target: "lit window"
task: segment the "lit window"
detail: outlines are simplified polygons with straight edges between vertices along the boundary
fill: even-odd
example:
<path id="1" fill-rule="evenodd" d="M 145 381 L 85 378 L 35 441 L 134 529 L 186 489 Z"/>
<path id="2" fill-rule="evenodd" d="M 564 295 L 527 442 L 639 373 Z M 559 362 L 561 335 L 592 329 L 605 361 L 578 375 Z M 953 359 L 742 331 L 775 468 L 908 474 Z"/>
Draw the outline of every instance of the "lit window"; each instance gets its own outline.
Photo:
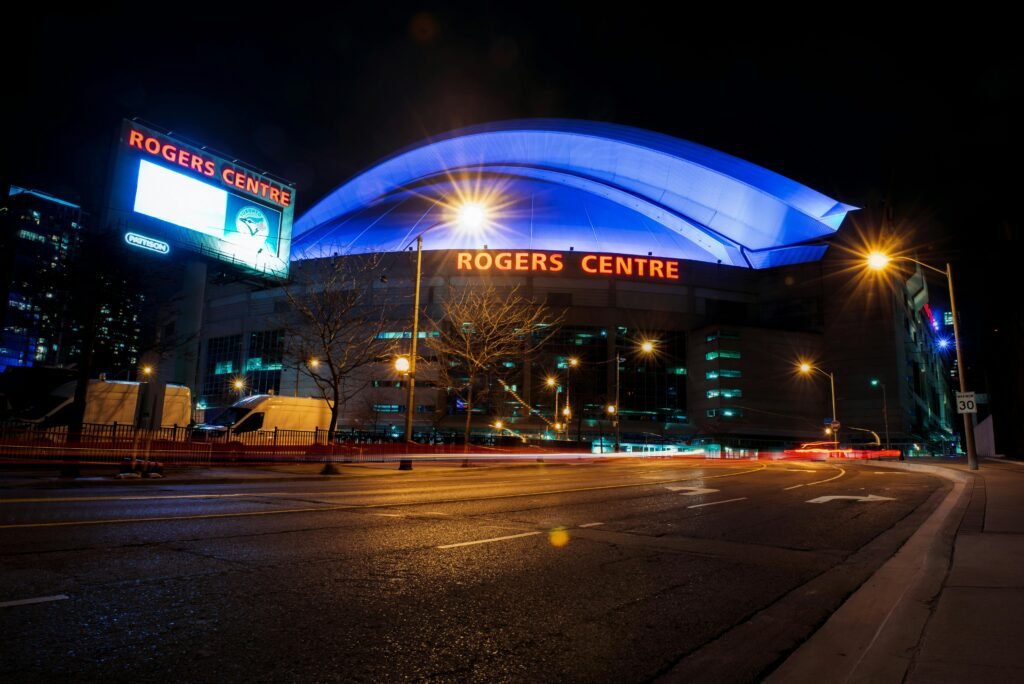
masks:
<path id="1" fill-rule="evenodd" d="M 705 342 L 711 342 L 720 339 L 739 339 L 740 336 L 738 331 L 726 330 L 718 330 L 706 335 Z"/>
<path id="2" fill-rule="evenodd" d="M 738 351 L 730 350 L 714 350 L 716 351 L 707 352 L 705 355 L 706 360 L 714 360 L 719 358 L 730 359 L 740 359 L 742 354 Z"/>
<path id="3" fill-rule="evenodd" d="M 707 409 L 705 413 L 706 417 L 713 418 L 717 417 L 730 418 L 743 417 L 743 410 L 738 408 L 725 408 L 723 409 Z"/>

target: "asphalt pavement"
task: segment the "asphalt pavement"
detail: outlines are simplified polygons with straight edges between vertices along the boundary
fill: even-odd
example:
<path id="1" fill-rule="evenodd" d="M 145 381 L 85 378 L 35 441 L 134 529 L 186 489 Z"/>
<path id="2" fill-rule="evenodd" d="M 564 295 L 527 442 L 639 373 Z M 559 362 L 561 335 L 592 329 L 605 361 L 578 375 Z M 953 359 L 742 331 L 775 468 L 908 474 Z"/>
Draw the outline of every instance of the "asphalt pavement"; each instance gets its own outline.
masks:
<path id="1" fill-rule="evenodd" d="M 992 684 L 1024 681 L 1024 654 L 1018 643 L 1024 617 L 1024 462 L 1006 459 L 983 459 L 978 471 L 969 471 L 964 463 L 939 460 L 894 466 L 936 473 L 954 482 L 954 489 L 914 536 L 856 592 L 830 620 L 771 676 L 772 682 L 806 682 L 810 681 L 955 683 L 980 680 Z"/>
<path id="2" fill-rule="evenodd" d="M 983 460 L 980 470 L 972 472 L 962 463 L 946 460 L 914 460 L 908 463 L 873 464 L 881 467 L 929 473 L 949 480 L 953 486 L 911 537 L 854 592 L 802 646 L 781 662 L 768 679 L 774 682 L 840 681 L 849 682 L 903 682 L 1024 681 L 1024 659 L 1015 643 L 1024 613 L 1024 582 L 1019 571 L 1024 565 L 1024 465 L 1011 460 Z M 321 464 L 167 470 L 161 479 L 114 480 L 110 467 L 82 469 L 82 477 L 71 481 L 55 477 L 52 469 L 25 469 L 0 471 L 0 489 L 117 487 L 116 491 L 144 491 L 153 485 L 324 481 L 331 478 L 402 477 L 396 462 L 371 464 L 338 464 L 340 475 L 318 475 Z M 658 675 L 663 681 L 700 681 L 700 668 L 719 658 L 728 658 L 730 639 L 747 639 L 749 634 L 737 628 L 709 646 L 706 658 L 694 657 Z M 462 470 L 459 462 L 426 461 L 415 464 L 417 473 Z M 770 613 L 752 615 L 748 628 L 753 635 L 773 629 Z M 525 468 L 536 464 L 474 462 L 473 468 Z M 582 532 L 600 540 L 601 529 Z"/>

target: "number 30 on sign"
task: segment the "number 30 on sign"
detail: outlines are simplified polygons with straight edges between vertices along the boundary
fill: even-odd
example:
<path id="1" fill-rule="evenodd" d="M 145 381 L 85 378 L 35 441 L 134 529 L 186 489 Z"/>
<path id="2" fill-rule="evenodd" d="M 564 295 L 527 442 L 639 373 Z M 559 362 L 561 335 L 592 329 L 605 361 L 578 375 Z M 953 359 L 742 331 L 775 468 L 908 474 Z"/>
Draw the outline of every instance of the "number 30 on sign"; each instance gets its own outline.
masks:
<path id="1" fill-rule="evenodd" d="M 975 396 L 975 392 L 956 392 L 957 414 L 977 414 L 977 406 Z"/>

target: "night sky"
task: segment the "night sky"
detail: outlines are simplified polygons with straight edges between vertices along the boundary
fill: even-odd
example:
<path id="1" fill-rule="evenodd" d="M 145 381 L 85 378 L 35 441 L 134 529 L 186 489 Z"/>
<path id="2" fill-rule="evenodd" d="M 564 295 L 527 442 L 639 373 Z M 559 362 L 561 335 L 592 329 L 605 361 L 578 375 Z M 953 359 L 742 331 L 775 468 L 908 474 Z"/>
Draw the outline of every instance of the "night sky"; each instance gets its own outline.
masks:
<path id="1" fill-rule="evenodd" d="M 883 199 L 893 208 L 894 229 L 922 260 L 953 261 L 964 273 L 964 297 L 972 302 L 976 330 L 995 325 L 1007 306 L 1020 310 L 1010 256 L 1020 244 L 1018 214 L 1022 71 L 1014 27 L 996 15 L 917 17 L 902 21 L 881 13 L 843 17 L 846 5 L 799 16 L 773 6 L 772 13 L 752 14 L 731 3 L 716 15 L 682 7 L 671 14 L 623 5 L 613 14 L 595 11 L 596 4 L 573 6 L 420 5 L 398 10 L 392 3 L 364 3 L 357 9 L 312 14 L 283 6 L 277 16 L 197 13 L 176 7 L 156 17 L 132 11 L 27 17 L 5 29 L 6 132 L 0 179 L 40 189 L 100 210 L 109 152 L 121 118 L 133 115 L 298 183 L 297 214 L 352 175 L 404 146 L 463 125 L 512 118 L 561 117 L 611 121 L 681 137 L 742 157 L 865 210 L 852 218 L 864 232 L 878 230 Z"/>

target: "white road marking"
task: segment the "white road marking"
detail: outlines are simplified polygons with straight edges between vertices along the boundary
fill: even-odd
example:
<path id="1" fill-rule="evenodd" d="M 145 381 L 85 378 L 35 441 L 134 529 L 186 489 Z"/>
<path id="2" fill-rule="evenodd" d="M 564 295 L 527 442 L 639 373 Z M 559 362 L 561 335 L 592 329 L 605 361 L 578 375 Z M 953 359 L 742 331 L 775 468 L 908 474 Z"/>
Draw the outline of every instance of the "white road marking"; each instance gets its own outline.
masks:
<path id="1" fill-rule="evenodd" d="M 1024 463 L 1019 462 L 1004 458 L 995 458 L 985 457 L 985 460 L 994 462 L 1009 463 L 1020 467 L 1024 467 Z"/>
<path id="2" fill-rule="evenodd" d="M 829 482 L 833 480 L 837 479 L 845 475 L 845 470 L 839 467 L 840 474 L 833 477 L 823 480 L 809 483 L 794 485 L 786 488 L 785 487 L 783 491 L 789 490 L 804 486 L 810 486 L 823 483 Z"/>
<path id="3" fill-rule="evenodd" d="M 732 502 L 739 501 L 748 499 L 746 497 L 742 497 L 731 499 L 718 501 L 693 505 L 686 507 L 689 509 L 710 506 Z"/>
<path id="4" fill-rule="evenodd" d="M 913 473 L 898 471 L 872 471 L 872 474 L 881 475 L 909 475 Z"/>
<path id="5" fill-rule="evenodd" d="M 791 472 L 814 473 L 818 471 L 812 469 L 800 468 L 785 468 L 784 470 Z"/>
<path id="6" fill-rule="evenodd" d="M 587 528 L 601 526 L 605 524 L 602 522 L 593 522 L 589 523 L 580 525 L 578 526 L 582 528 Z"/>
<path id="7" fill-rule="evenodd" d="M 373 515 L 381 517 L 390 517 L 395 518 L 404 517 L 400 514 L 384 513 L 374 513 Z"/>
<path id="8" fill-rule="evenodd" d="M 540 535 L 544 533 L 540 531 L 534 531 L 536 532 L 531 532 L 505 536 L 481 540 L 444 545 L 435 547 L 439 549 L 446 549 L 481 544 L 489 543 L 519 538 Z"/>
<path id="9" fill-rule="evenodd" d="M 708 488 L 683 486 L 668 486 L 667 489 L 674 491 L 682 492 L 682 496 L 694 496 L 708 494 L 717 492 L 721 490 Z"/>
<path id="10" fill-rule="evenodd" d="M 895 498 L 872 495 L 864 496 L 838 495 L 816 497 L 806 502 L 817 504 L 826 503 L 837 500 L 851 500 L 860 502 L 883 501 L 892 501 L 896 500 Z"/>
<path id="11" fill-rule="evenodd" d="M 25 605 L 49 602 L 69 599 L 70 598 L 66 595 L 61 594 L 52 596 L 40 597 L 6 602 L 0 603 L 0 608 L 4 608 Z"/>

